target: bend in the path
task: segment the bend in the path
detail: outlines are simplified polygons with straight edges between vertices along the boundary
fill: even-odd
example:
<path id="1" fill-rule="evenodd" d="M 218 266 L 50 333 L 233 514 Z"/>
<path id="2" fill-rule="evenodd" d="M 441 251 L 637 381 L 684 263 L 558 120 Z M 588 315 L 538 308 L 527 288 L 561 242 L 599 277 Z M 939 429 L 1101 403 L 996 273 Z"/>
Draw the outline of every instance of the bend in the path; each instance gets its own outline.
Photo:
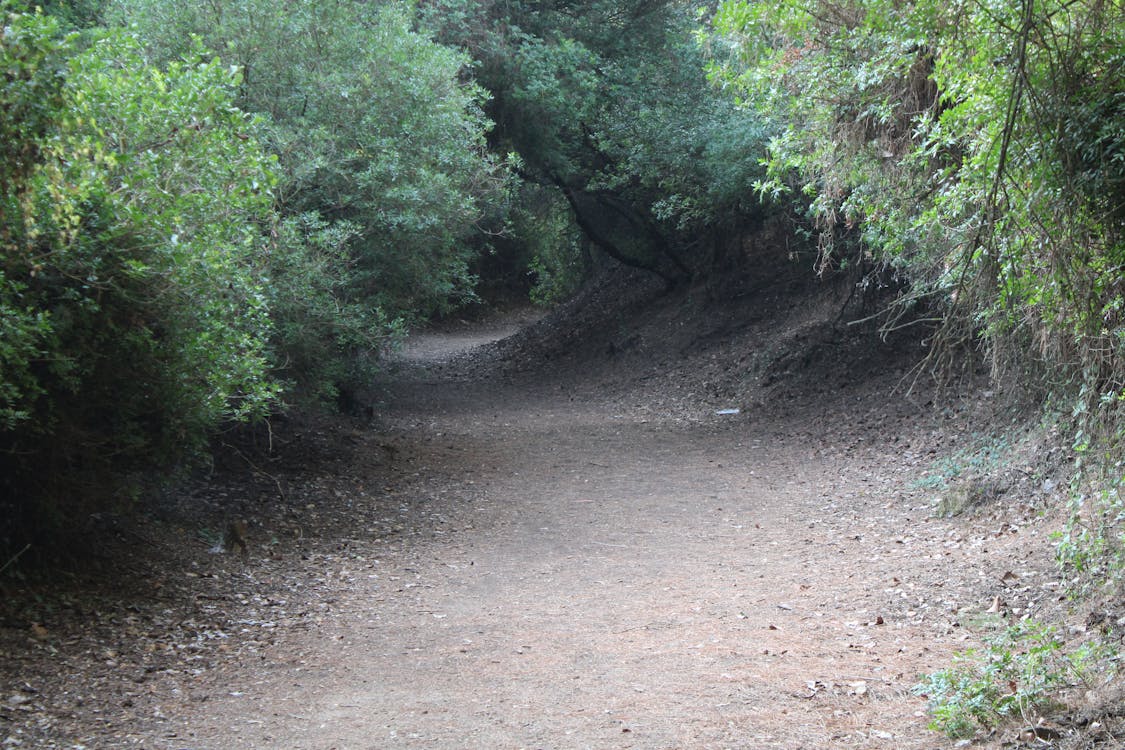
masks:
<path id="1" fill-rule="evenodd" d="M 745 418 L 738 421 L 661 419 L 591 400 L 576 400 L 557 384 L 520 385 L 486 380 L 456 383 L 433 381 L 402 384 L 389 412 L 404 486 L 426 531 L 358 545 L 352 559 L 338 561 L 336 603 L 321 630 L 287 645 L 288 660 L 216 709 L 231 728 L 226 747 L 351 748 L 652 748 L 935 747 L 939 740 L 923 728 L 922 703 L 909 694 L 917 673 L 942 664 L 955 644 L 934 592 L 944 526 L 932 526 L 924 509 L 895 501 L 892 482 L 877 466 L 844 466 L 814 437 Z M 414 349 L 422 365 L 445 360 L 452 346 L 448 338 Z"/>

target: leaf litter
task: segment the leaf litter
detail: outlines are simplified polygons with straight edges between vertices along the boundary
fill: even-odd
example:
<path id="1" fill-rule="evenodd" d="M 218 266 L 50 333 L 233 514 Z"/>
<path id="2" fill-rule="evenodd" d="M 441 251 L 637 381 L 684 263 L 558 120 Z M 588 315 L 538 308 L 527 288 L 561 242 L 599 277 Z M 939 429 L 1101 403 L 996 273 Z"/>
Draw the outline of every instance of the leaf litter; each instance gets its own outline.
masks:
<path id="1" fill-rule="evenodd" d="M 545 746 L 633 747 L 936 747 L 945 741 L 925 728 L 924 704 L 909 691 L 920 672 L 943 667 L 953 652 L 980 641 L 970 614 L 1012 619 L 1061 607 L 1046 540 L 1056 520 L 1033 505 L 998 504 L 959 518 L 934 518 L 932 496 L 913 482 L 933 460 L 965 440 L 985 399 L 969 392 L 939 414 L 889 394 L 915 354 L 901 347 L 876 353 L 855 341 L 803 369 L 791 353 L 816 327 L 816 306 L 757 301 L 778 306 L 767 322 L 716 335 L 736 314 L 689 319 L 670 337 L 666 323 L 685 319 L 685 307 L 612 293 L 614 305 L 647 304 L 635 323 L 638 345 L 608 359 L 597 339 L 576 347 L 585 324 L 564 310 L 536 321 L 532 314 L 419 336 L 386 384 L 375 424 L 299 418 L 274 425 L 275 451 L 255 451 L 253 436 L 213 474 L 181 487 L 143 517 L 121 520 L 99 540 L 102 563 L 50 580 L 7 581 L 0 619 L 0 740 L 6 747 L 217 748 L 356 746 L 454 748 Z M 247 555 L 212 549 L 232 517 L 246 520 Z M 736 396 L 741 420 L 712 419 Z"/>

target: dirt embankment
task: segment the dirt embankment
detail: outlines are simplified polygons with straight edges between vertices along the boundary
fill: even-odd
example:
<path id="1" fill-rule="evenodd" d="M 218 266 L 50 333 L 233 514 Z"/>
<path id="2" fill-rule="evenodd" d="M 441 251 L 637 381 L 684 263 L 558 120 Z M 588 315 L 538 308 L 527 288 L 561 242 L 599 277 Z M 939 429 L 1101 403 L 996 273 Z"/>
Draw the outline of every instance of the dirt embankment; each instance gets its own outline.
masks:
<path id="1" fill-rule="evenodd" d="M 689 294 L 671 298 L 630 277 L 590 292 L 583 303 L 542 318 L 527 312 L 487 324 L 452 323 L 412 339 L 381 387 L 374 425 L 288 423 L 253 443 L 231 441 L 232 467 L 169 498 L 160 511 L 133 523 L 105 527 L 104 565 L 116 576 L 75 574 L 72 583 L 10 584 L 0 629 L 0 738 L 11 747 L 356 748 L 932 748 L 950 744 L 925 728 L 924 702 L 910 692 L 920 673 L 945 666 L 954 652 L 980 641 L 979 621 L 1007 621 L 1057 608 L 1060 595 L 1047 539 L 1056 519 L 1041 513 L 1057 486 L 1049 468 L 1017 466 L 1035 475 L 1019 492 L 955 518 L 935 517 L 935 503 L 956 467 L 998 440 L 970 418 L 996 410 L 992 393 L 976 386 L 935 408 L 925 388 L 905 392 L 922 342 L 871 343 L 840 317 L 848 291 L 793 294 L 796 278 L 700 302 Z M 248 519 L 246 556 L 221 549 L 222 529 L 234 517 Z M 1011 444 L 995 460 L 1016 467 L 1020 448 Z"/>

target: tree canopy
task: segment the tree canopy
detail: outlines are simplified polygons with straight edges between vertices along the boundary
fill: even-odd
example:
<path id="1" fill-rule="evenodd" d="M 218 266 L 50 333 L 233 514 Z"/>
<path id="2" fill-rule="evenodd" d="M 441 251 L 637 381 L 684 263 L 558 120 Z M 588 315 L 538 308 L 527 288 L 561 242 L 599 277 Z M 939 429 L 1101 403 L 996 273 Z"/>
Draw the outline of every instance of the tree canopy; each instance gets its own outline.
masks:
<path id="1" fill-rule="evenodd" d="M 502 223 L 508 184 L 503 160 L 487 150 L 485 136 L 490 126 L 481 110 L 484 92 L 462 75 L 469 60 L 415 31 L 406 5 L 346 3 L 195 2 L 169 3 L 158 0 L 113 0 L 106 18 L 133 27 L 158 63 L 194 56 L 191 45 L 202 43 L 242 73 L 236 103 L 261 117 L 255 135 L 278 159 L 277 209 L 284 220 L 275 251 L 275 301 L 279 358 L 304 390 L 331 395 L 338 387 L 352 388 L 370 374 L 361 364 L 375 357 L 381 340 L 401 328 L 401 322 L 422 318 L 475 298 L 470 265 L 489 226 Z"/>
<path id="2" fill-rule="evenodd" d="M 421 23 L 436 30 L 438 40 L 464 48 L 476 60 L 475 77 L 492 94 L 486 110 L 496 123 L 493 146 L 520 154 L 524 180 L 550 189 L 564 198 L 578 227 L 595 246 L 620 261 L 654 271 L 673 284 L 705 271 L 729 250 L 739 230 L 760 220 L 763 209 L 749 188 L 761 176 L 762 132 L 756 116 L 737 108 L 730 98 L 708 86 L 703 70 L 705 60 L 691 33 L 699 23 L 691 8 L 675 2 L 588 0 L 581 2 L 478 3 L 459 0 L 436 0 L 421 5 Z"/>

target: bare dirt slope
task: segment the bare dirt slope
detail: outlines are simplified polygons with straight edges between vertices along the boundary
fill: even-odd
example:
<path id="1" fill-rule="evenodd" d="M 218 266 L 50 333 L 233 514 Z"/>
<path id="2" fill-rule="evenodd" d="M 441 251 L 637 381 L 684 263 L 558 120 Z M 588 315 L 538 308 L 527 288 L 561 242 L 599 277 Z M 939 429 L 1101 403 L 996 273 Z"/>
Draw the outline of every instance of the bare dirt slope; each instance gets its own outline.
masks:
<path id="1" fill-rule="evenodd" d="M 182 521 L 154 519 L 137 533 L 161 537 L 165 557 L 141 554 L 132 587 L 102 593 L 96 603 L 10 613 L 3 639 L 5 692 L 0 737 L 25 747 L 530 749 L 933 748 L 952 744 L 926 728 L 925 701 L 910 692 L 920 673 L 945 666 L 953 652 L 978 642 L 982 632 L 966 625 L 997 603 L 993 619 L 1014 619 L 1058 601 L 1046 537 L 1053 523 L 1034 514 L 1036 497 L 953 520 L 933 517 L 933 494 L 914 483 L 968 438 L 964 418 L 987 396 L 977 393 L 941 411 L 892 392 L 915 355 L 854 356 L 827 321 L 826 310 L 799 303 L 751 318 L 722 316 L 678 333 L 686 307 L 667 307 L 585 333 L 587 346 L 560 345 L 559 316 L 510 337 L 531 315 L 487 325 L 456 324 L 412 338 L 385 386 L 377 424 L 365 429 L 291 427 L 279 454 L 305 456 L 301 465 L 251 463 L 254 482 L 217 479 L 196 489 L 193 502 L 222 502 L 251 517 L 250 554 L 170 553 L 167 533 L 191 534 Z"/>

